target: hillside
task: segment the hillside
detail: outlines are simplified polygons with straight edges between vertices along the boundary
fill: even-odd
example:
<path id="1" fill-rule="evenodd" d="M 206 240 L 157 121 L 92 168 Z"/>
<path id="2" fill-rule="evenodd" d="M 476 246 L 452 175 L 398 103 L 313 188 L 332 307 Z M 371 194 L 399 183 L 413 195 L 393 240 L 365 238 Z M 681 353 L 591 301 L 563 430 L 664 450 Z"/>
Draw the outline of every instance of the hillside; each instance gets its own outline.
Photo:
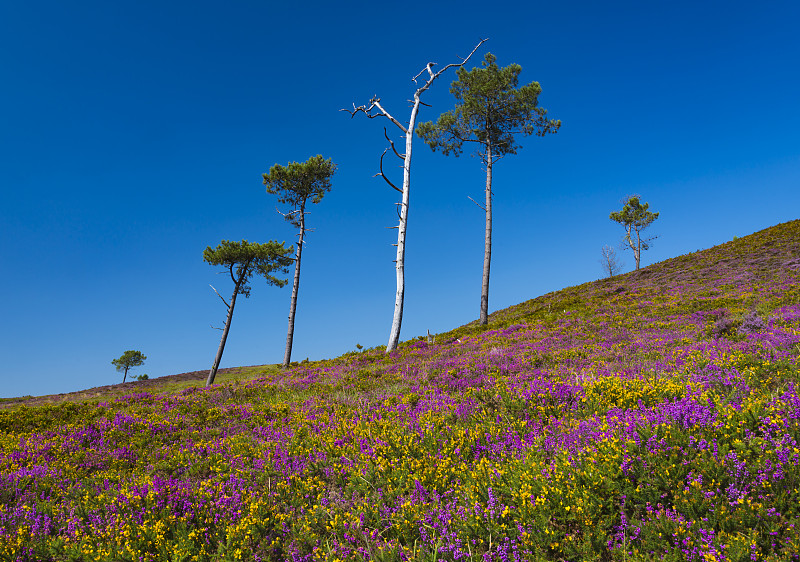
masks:
<path id="1" fill-rule="evenodd" d="M 799 560 L 800 546 L 800 398 L 796 388 L 800 363 L 800 221 L 792 221 L 710 249 L 671 259 L 635 272 L 558 291 L 491 314 L 488 329 L 470 324 L 436 336 L 435 342 L 409 341 L 387 357 L 380 348 L 272 372 L 262 377 L 173 392 L 149 392 L 37 407 L 17 406 L 0 412 L 0 560 L 32 560 Z"/>
<path id="2" fill-rule="evenodd" d="M 73 402 L 106 400 L 133 393 L 145 391 L 157 393 L 174 392 L 184 390 L 191 387 L 204 386 L 208 375 L 208 370 L 201 370 L 169 375 L 143 380 L 131 380 L 127 382 L 100 386 L 74 392 L 37 396 L 25 396 L 9 398 L 0 398 L 0 409 L 19 406 L 35 406 L 55 404 L 63 402 Z M 228 381 L 255 378 L 279 367 L 274 365 L 223 368 L 219 369 L 218 374 L 225 375 L 224 380 Z"/>

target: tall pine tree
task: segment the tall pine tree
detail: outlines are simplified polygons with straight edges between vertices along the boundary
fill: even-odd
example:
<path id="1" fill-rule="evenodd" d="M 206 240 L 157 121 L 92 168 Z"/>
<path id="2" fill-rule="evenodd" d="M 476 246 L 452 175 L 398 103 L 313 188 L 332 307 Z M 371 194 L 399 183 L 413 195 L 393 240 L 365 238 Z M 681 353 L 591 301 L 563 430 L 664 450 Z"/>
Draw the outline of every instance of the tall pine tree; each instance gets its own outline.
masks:
<path id="1" fill-rule="evenodd" d="M 515 154 L 520 147 L 516 141 L 516 135 L 522 135 L 555 133 L 560 128 L 561 120 L 547 119 L 547 110 L 538 106 L 538 97 L 542 89 L 537 81 L 518 88 L 521 65 L 513 64 L 501 69 L 496 63 L 496 56 L 487 52 L 482 66 L 468 71 L 462 67 L 457 70 L 458 79 L 451 85 L 451 93 L 455 96 L 457 103 L 454 109 L 443 114 L 434 122 L 421 123 L 416 132 L 434 151 L 441 150 L 445 155 L 452 154 L 458 157 L 462 152 L 464 143 L 474 143 L 486 170 L 485 197 L 485 244 L 480 312 L 480 325 L 488 324 L 488 301 L 492 238 L 492 177 L 494 163 L 507 154 Z"/>
<path id="2" fill-rule="evenodd" d="M 656 235 L 645 239 L 642 235 L 642 231 L 658 218 L 659 212 L 653 213 L 649 211 L 649 203 L 641 203 L 639 195 L 633 195 L 625 199 L 623 209 L 620 211 L 610 213 L 610 219 L 622 225 L 625 229 L 626 235 L 623 240 L 625 245 L 634 251 L 635 265 L 637 272 L 640 268 L 641 251 L 650 249 L 649 243 L 656 238 Z"/>
<path id="3" fill-rule="evenodd" d="M 286 347 L 282 367 L 287 368 L 291 361 L 296 309 L 300 275 L 301 260 L 306 228 L 307 203 L 318 204 L 331 188 L 331 179 L 336 169 L 331 159 L 325 159 L 319 154 L 303 163 L 293 162 L 283 166 L 277 164 L 271 167 L 269 173 L 262 174 L 267 193 L 278 195 L 278 202 L 288 206 L 291 210 L 286 213 L 281 213 L 290 223 L 298 229 L 298 241 L 295 259 L 295 269 L 288 324 Z"/>

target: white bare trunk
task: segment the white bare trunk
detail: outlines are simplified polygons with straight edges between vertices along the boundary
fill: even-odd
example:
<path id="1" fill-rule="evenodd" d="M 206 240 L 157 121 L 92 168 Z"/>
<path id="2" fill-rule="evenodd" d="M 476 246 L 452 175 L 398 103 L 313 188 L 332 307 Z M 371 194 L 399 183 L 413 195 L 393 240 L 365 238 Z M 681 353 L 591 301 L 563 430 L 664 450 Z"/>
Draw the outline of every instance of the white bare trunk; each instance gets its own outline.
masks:
<path id="1" fill-rule="evenodd" d="M 393 320 L 389 340 L 386 350 L 387 354 L 396 349 L 399 342 L 403 314 L 404 288 L 404 261 L 406 233 L 409 205 L 412 146 L 416 118 L 418 113 L 420 103 L 419 92 L 414 95 L 414 102 L 408 127 L 405 132 L 406 136 L 402 196 L 398 229 L 397 251 L 396 258 L 396 274 L 397 286 Z"/>

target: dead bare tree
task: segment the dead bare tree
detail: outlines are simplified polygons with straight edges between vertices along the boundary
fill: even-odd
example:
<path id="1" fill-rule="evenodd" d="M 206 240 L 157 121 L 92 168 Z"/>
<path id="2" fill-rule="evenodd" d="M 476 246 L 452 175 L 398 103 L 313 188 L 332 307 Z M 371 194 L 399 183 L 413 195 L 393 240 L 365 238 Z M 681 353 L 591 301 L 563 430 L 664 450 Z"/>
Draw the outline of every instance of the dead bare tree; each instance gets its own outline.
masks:
<path id="1" fill-rule="evenodd" d="M 601 251 L 602 257 L 600 261 L 602 268 L 608 277 L 612 277 L 621 271 L 624 263 L 619 260 L 613 247 L 604 244 Z"/>
<path id="2" fill-rule="evenodd" d="M 381 104 L 381 99 L 374 95 L 367 105 L 353 106 L 353 110 L 343 108 L 353 117 L 358 113 L 363 113 L 370 119 L 384 117 L 388 119 L 403 132 L 405 139 L 405 152 L 400 154 L 384 128 L 384 135 L 390 146 L 384 150 L 380 158 L 379 171 L 375 176 L 381 176 L 391 188 L 402 194 L 401 201 L 398 205 L 398 227 L 398 231 L 396 259 L 396 270 L 397 286 L 392 326 L 386 352 L 389 353 L 397 348 L 402 322 L 404 291 L 404 262 L 406 230 L 408 216 L 411 170 L 412 143 L 416 126 L 416 121 L 420 105 L 426 105 L 421 102 L 421 96 L 441 74 L 453 67 L 462 67 L 487 39 L 481 39 L 467 57 L 461 58 L 461 62 L 448 64 L 434 74 L 433 68 L 437 63 L 429 62 L 423 70 L 411 79 L 418 85 L 418 80 L 427 71 L 428 77 L 424 84 L 416 89 L 411 104 L 411 114 L 407 125 L 403 124 L 390 114 Z M 397 187 L 384 173 L 383 160 L 390 148 L 395 156 L 403 161 L 403 180 L 402 189 Z"/>

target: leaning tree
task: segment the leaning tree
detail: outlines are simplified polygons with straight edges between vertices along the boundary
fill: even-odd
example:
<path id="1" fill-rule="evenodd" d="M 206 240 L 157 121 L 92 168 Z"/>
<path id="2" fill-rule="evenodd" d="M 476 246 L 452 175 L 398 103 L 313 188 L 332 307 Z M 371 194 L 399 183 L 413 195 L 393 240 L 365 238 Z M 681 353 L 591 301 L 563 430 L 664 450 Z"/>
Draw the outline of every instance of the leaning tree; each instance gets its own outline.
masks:
<path id="1" fill-rule="evenodd" d="M 478 205 L 485 213 L 485 243 L 479 323 L 485 326 L 488 322 L 488 302 L 492 241 L 492 198 L 493 164 L 507 154 L 515 154 L 520 147 L 516 141 L 515 135 L 529 135 L 534 133 L 538 136 L 557 132 L 561 124 L 560 120 L 547 119 L 547 110 L 538 106 L 538 97 L 541 92 L 540 83 L 534 82 L 518 88 L 521 65 L 514 64 L 499 69 L 494 54 L 486 53 L 482 66 L 468 71 L 462 67 L 457 70 L 458 79 L 451 85 L 450 90 L 457 102 L 455 109 L 442 114 L 436 122 L 421 123 L 417 130 L 418 134 L 434 151 L 440 150 L 446 155 L 460 156 L 464 143 L 473 143 L 486 170 L 485 193 L 485 206 Z"/>
<path id="2" fill-rule="evenodd" d="M 308 230 L 306 226 L 307 203 L 318 204 L 331 188 L 331 179 L 336 169 L 331 159 L 324 159 L 320 154 L 303 163 L 291 162 L 286 167 L 276 164 L 271 167 L 269 173 L 262 174 L 267 193 L 278 195 L 278 203 L 289 206 L 290 212 L 277 211 L 298 230 L 298 241 L 295 258 L 295 269 L 288 324 L 286 347 L 282 366 L 287 369 L 291 360 L 296 308 L 299 284 L 301 261 L 305 235 Z"/>
<path id="3" fill-rule="evenodd" d="M 381 104 L 381 99 L 375 96 L 367 104 L 356 107 L 353 103 L 353 109 L 343 109 L 353 116 L 360 112 L 371 118 L 385 117 L 403 132 L 405 140 L 405 152 L 400 154 L 384 128 L 384 135 L 394 155 L 403 161 L 403 178 L 402 189 L 397 187 L 385 174 L 383 168 L 383 159 L 390 148 L 386 148 L 380 158 L 379 176 L 383 178 L 389 186 L 401 194 L 398 212 L 398 229 L 397 247 L 395 264 L 397 285 L 393 319 L 389 340 L 386 350 L 387 354 L 397 348 L 401 328 L 404 296 L 404 265 L 406 230 L 408 217 L 411 173 L 412 142 L 416 126 L 416 121 L 421 103 L 421 96 L 443 72 L 453 67 L 462 67 L 487 39 L 483 39 L 475 47 L 470 54 L 459 63 L 450 63 L 434 73 L 433 68 L 436 63 L 430 61 L 423 70 L 411 79 L 418 85 L 420 78 L 424 73 L 428 74 L 426 81 L 415 90 L 411 104 L 411 111 L 408 123 L 404 124 L 391 115 Z"/>
<path id="4" fill-rule="evenodd" d="M 646 229 L 654 221 L 658 218 L 659 212 L 653 213 L 649 211 L 649 203 L 641 203 L 639 195 L 633 195 L 623 201 L 624 205 L 622 210 L 610 214 L 609 218 L 623 226 L 626 232 L 623 243 L 633 251 L 635 260 L 635 268 L 638 272 L 640 268 L 640 261 L 641 251 L 649 249 L 649 243 L 656 238 L 656 235 L 645 239 L 642 235 L 642 231 Z"/>
<path id="5" fill-rule="evenodd" d="M 618 259 L 616 252 L 612 246 L 604 245 L 601 250 L 601 258 L 600 263 L 603 270 L 607 275 L 608 277 L 612 277 L 618 274 L 622 269 L 624 263 Z"/>
<path id="6" fill-rule="evenodd" d="M 220 364 L 230 327 L 237 296 L 241 293 L 246 299 L 250 294 L 249 279 L 254 275 L 263 276 L 269 285 L 282 287 L 287 283 L 287 279 L 280 279 L 272 275 L 273 272 L 286 274 L 292 261 L 291 255 L 293 247 L 285 248 L 283 243 L 272 241 L 263 244 L 257 243 L 249 243 L 246 239 L 239 242 L 224 240 L 215 248 L 207 247 L 203 254 L 204 261 L 212 265 L 219 265 L 227 269 L 234 284 L 234 288 L 229 304 L 212 285 L 212 288 L 228 309 L 222 336 L 212 367 L 209 372 L 206 383 L 207 387 L 213 383 Z"/>

